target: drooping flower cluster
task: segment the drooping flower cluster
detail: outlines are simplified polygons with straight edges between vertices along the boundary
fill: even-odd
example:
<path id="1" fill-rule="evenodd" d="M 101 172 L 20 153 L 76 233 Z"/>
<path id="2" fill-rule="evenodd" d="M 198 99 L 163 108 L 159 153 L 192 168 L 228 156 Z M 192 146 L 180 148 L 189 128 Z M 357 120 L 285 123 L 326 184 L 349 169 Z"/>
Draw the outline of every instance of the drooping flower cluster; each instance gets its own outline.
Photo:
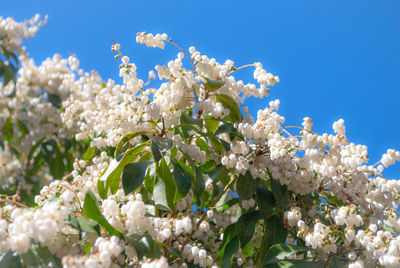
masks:
<path id="1" fill-rule="evenodd" d="M 0 265 L 16 252 L 15 260 L 27 265 L 26 254 L 38 254 L 56 266 L 81 267 L 141 266 L 146 267 L 213 267 L 235 265 L 250 267 L 272 264 L 281 265 L 288 262 L 320 265 L 347 264 L 351 267 L 397 267 L 400 262 L 400 219 L 398 211 L 400 200 L 400 182 L 382 177 L 382 170 L 400 160 L 400 152 L 389 149 L 377 165 L 369 165 L 367 147 L 348 142 L 343 119 L 333 122 L 333 134 L 313 132 L 313 120 L 305 117 L 301 127 L 284 126 L 285 118 L 278 113 L 280 101 L 274 100 L 254 118 L 242 104 L 247 97 L 266 97 L 279 78 L 264 70 L 261 62 L 237 68 L 230 59 L 222 64 L 191 47 L 188 54 L 181 50 L 176 58 L 150 72 L 148 84 L 137 76 L 137 66 L 121 53 L 121 45 L 114 43 L 111 49 L 121 61 L 119 73 L 123 80 L 122 86 L 111 80 L 104 82 L 96 72 L 87 73 L 79 68 L 79 60 L 72 56 L 64 60 L 57 54 L 37 67 L 20 46 L 23 38 L 31 37 L 40 25 L 36 17 L 30 23 L 19 24 L 11 19 L 0 19 L 1 40 L 8 50 L 20 54 L 21 65 L 15 83 L 1 84 L 0 99 L 0 122 L 2 129 L 0 155 L 0 178 L 2 185 L 0 232 Z M 166 35 L 139 33 L 136 42 L 163 49 L 166 43 L 174 44 Z M 255 66 L 254 77 L 258 84 L 236 81 L 233 74 L 241 68 Z M 162 83 L 157 89 L 147 87 L 157 74 Z M 288 260 L 281 259 L 279 252 L 293 253 Z M 192 69 L 183 68 L 183 60 L 189 60 Z"/>

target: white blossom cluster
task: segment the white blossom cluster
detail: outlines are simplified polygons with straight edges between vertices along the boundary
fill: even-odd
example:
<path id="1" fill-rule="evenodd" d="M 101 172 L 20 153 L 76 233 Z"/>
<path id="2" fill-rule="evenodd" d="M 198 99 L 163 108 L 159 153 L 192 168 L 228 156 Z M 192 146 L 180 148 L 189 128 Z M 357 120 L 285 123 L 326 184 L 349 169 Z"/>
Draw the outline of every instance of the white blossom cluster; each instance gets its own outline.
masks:
<path id="1" fill-rule="evenodd" d="M 283 222 L 290 233 L 288 241 L 294 242 L 296 237 L 303 239 L 313 257 L 323 260 L 338 253 L 346 255 L 351 267 L 397 267 L 400 263 L 400 220 L 398 209 L 400 202 L 400 181 L 383 178 L 382 170 L 400 160 L 400 152 L 391 149 L 387 151 L 377 165 L 369 165 L 368 147 L 348 142 L 343 119 L 334 122 L 332 127 L 335 134 L 317 134 L 312 131 L 313 125 L 311 118 L 304 119 L 296 134 L 292 134 L 292 127 L 284 126 L 285 118 L 278 113 L 280 100 L 271 101 L 268 107 L 258 112 L 256 121 L 243 107 L 244 119 L 232 124 L 243 139 L 232 141 L 228 132 L 214 135 L 229 145 L 218 151 L 202 139 L 198 132 L 189 139 L 184 139 L 174 133 L 174 128 L 179 125 L 181 115 L 190 113 L 193 120 L 209 118 L 224 119 L 232 112 L 217 100 L 217 94 L 225 94 L 241 105 L 246 97 L 265 97 L 279 78 L 264 70 L 262 64 L 255 63 L 254 77 L 259 85 L 234 80 L 233 73 L 238 70 L 230 59 L 221 64 L 191 47 L 189 52 L 193 70 L 184 68 L 182 62 L 185 56 L 182 51 L 166 65 L 158 65 L 149 77 L 154 80 L 156 71 L 160 80 L 165 80 L 157 89 L 147 88 L 143 80 L 137 77 L 136 65 L 120 53 L 120 44 L 114 44 L 111 49 L 121 57 L 120 76 L 124 79 L 121 86 L 110 80 L 104 83 L 98 74 L 85 72 L 79 69 L 79 62 L 74 56 L 63 60 L 58 54 L 37 66 L 29 57 L 20 57 L 21 65 L 16 83 L 7 85 L 0 93 L 0 124 L 4 125 L 11 115 L 14 122 L 25 122 L 29 132 L 21 138 L 22 155 L 27 156 L 32 147 L 43 138 L 73 138 L 79 142 L 87 142 L 101 153 L 88 160 L 76 159 L 73 165 L 74 170 L 65 178 L 46 185 L 35 199 L 36 208 L 22 208 L 14 202 L 1 206 L 0 233 L 0 253 L 11 250 L 21 254 L 27 252 L 32 242 L 48 248 L 61 259 L 64 267 L 109 267 L 123 263 L 126 255 L 130 264 L 145 267 L 184 267 L 190 262 L 203 267 L 217 267 L 218 249 L 223 239 L 223 229 L 238 220 L 238 211 L 258 208 L 254 195 L 226 209 L 218 205 L 201 214 L 193 210 L 193 190 L 176 203 L 176 211 L 157 215 L 155 206 L 148 204 L 148 200 L 154 201 L 154 196 L 137 192 L 126 195 L 121 186 L 115 194 L 110 194 L 103 200 L 97 191 L 97 182 L 107 167 L 106 176 L 118 162 L 106 153 L 107 147 L 115 147 L 124 135 L 131 132 L 141 132 L 150 137 L 155 134 L 171 139 L 178 159 L 187 157 L 202 165 L 210 159 L 237 175 L 249 175 L 255 181 L 260 180 L 266 185 L 273 180 L 287 187 L 291 195 L 287 210 L 283 212 Z M 64 223 L 69 215 L 81 214 L 87 190 L 95 192 L 101 212 L 111 226 L 128 236 L 132 234 L 149 235 L 158 243 L 167 245 L 179 251 L 183 257 L 182 263 L 169 264 L 167 255 L 154 260 L 139 258 L 135 248 L 116 236 L 108 236 L 104 231 L 99 235 L 85 233 L 83 239 L 74 228 Z M 0 19 L 0 41 L 10 50 L 24 55 L 21 46 L 22 39 L 33 36 L 40 24 L 36 16 L 31 22 L 19 24 L 11 19 Z M 7 141 L 0 153 L 0 178 L 2 183 L 11 185 L 19 179 L 23 189 L 29 189 L 20 168 L 34 164 L 17 158 Z M 168 36 L 139 33 L 136 42 L 164 49 Z M 260 245 L 263 229 L 258 223 L 249 245 Z M 254 265 L 251 255 L 245 258 L 240 251 L 234 257 L 236 264 Z M 84 239 L 93 246 L 85 256 L 81 253 L 78 246 Z M 211 192 L 213 187 L 224 188 L 222 182 L 214 183 L 208 178 L 204 187 Z M 34 177 L 39 180 L 51 180 L 49 173 L 46 169 Z M 208 79 L 221 84 L 216 87 L 206 86 Z M 59 108 L 50 101 L 55 95 L 59 101 Z M 142 137 L 138 136 L 129 141 L 132 145 L 137 143 Z M 206 133 L 208 127 L 204 124 L 200 132 Z M 317 192 L 318 198 L 311 198 Z"/>

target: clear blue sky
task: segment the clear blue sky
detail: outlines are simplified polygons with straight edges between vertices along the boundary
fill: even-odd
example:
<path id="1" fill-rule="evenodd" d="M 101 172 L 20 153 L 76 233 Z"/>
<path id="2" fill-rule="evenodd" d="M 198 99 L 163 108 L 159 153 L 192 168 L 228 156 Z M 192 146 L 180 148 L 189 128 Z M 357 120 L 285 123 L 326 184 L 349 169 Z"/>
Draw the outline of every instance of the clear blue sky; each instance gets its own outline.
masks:
<path id="1" fill-rule="evenodd" d="M 57 52 L 65 56 L 75 53 L 81 62 L 81 67 L 87 71 L 96 70 L 104 77 L 118 80 L 118 62 L 114 60 L 110 49 L 112 37 L 122 45 L 122 51 L 136 63 L 143 78 L 147 77 L 147 72 L 157 64 L 166 63 L 178 53 L 174 48 L 168 47 L 164 50 L 147 48 L 135 43 L 135 34 L 139 31 L 168 34 L 176 42 L 186 48 L 193 45 L 200 51 L 222 62 L 229 58 L 239 65 L 261 61 L 269 72 L 280 76 L 282 82 L 272 88 L 270 99 L 265 100 L 249 101 L 250 110 L 254 116 L 257 110 L 265 107 L 269 100 L 279 98 L 281 102 L 281 114 L 285 116 L 287 125 L 300 125 L 304 116 L 313 118 L 315 129 L 320 132 L 331 132 L 332 122 L 342 117 L 345 121 L 347 135 L 352 142 L 368 145 L 371 162 L 376 162 L 388 147 L 400 150 L 400 0 L 375 1 L 369 0 L 286 0 L 234 1 L 215 0 L 211 1 L 168 1 L 162 0 L 130 1 L 28 1 L 2 0 L 0 6 L 0 16 L 11 16 L 18 20 L 29 18 L 37 13 L 50 15 L 48 24 L 38 32 L 37 37 L 25 44 L 37 63 Z M 384 174 L 390 178 L 400 178 L 400 164 L 386 170 Z M 242 72 L 236 77 L 250 81 L 251 70 Z"/>

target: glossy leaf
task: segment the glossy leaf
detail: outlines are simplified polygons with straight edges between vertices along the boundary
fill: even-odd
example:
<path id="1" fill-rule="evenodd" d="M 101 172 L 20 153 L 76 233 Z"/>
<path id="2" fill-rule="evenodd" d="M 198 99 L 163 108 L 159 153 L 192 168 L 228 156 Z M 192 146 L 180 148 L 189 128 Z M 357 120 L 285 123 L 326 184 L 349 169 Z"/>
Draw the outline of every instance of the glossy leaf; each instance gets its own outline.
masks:
<path id="1" fill-rule="evenodd" d="M 205 189 L 205 182 L 202 171 L 201 171 L 199 167 L 196 166 L 195 169 L 195 180 L 194 191 L 194 195 L 195 195 L 197 200 L 200 200 L 201 196 L 203 193 Z"/>
<path id="2" fill-rule="evenodd" d="M 287 230 L 284 225 L 283 222 L 282 218 L 277 216 L 278 215 L 275 215 L 271 217 L 266 221 L 266 232 L 268 237 L 267 242 L 267 248 L 270 248 L 272 245 L 277 244 L 283 243 L 286 241 L 287 235 Z"/>
<path id="3" fill-rule="evenodd" d="M 120 232 L 110 225 L 104 216 L 102 215 L 100 210 L 98 206 L 98 201 L 94 193 L 90 190 L 89 189 L 86 193 L 84 201 L 83 211 L 85 216 L 95 221 L 102 226 L 108 231 L 110 235 L 114 235 L 118 236 L 122 238 L 123 236 Z"/>
<path id="4" fill-rule="evenodd" d="M 259 211 L 254 211 L 247 213 L 240 216 L 239 220 L 237 222 L 238 237 L 240 242 L 240 247 L 243 248 L 246 246 L 251 239 L 254 233 L 255 229 L 255 227 L 259 219 Z"/>
<path id="5" fill-rule="evenodd" d="M 264 258 L 263 265 L 272 264 L 273 264 L 286 259 L 295 253 L 298 253 L 305 252 L 309 249 L 306 247 L 295 246 L 287 244 L 278 244 L 271 246 L 271 247 Z"/>
<path id="6" fill-rule="evenodd" d="M 257 188 L 256 192 L 257 196 L 257 201 L 259 208 L 260 212 L 260 216 L 265 219 L 268 219 L 271 215 L 275 202 L 272 192 L 263 186 L 259 185 Z"/>
<path id="7" fill-rule="evenodd" d="M 220 102 L 223 106 L 225 108 L 229 110 L 230 112 L 230 114 L 225 118 L 228 120 L 234 123 L 242 120 L 243 118 L 240 110 L 238 105 L 235 100 L 230 97 L 230 96 L 222 94 L 219 94 L 215 95 L 218 102 Z"/>
<path id="8" fill-rule="evenodd" d="M 127 195 L 138 188 L 143 182 L 145 178 L 147 168 L 153 163 L 150 161 L 143 161 L 145 162 L 141 162 L 129 163 L 124 167 L 122 177 L 122 184 L 125 195 Z"/>
<path id="9" fill-rule="evenodd" d="M 256 192 L 257 188 L 257 180 L 254 180 L 250 174 L 250 173 L 245 174 L 247 175 L 240 175 L 236 183 L 236 190 L 239 196 L 240 201 L 247 200 L 251 198 Z"/>
<path id="10" fill-rule="evenodd" d="M 149 142 L 145 142 L 138 145 L 126 151 L 120 161 L 117 161 L 114 159 L 111 161 L 109 166 L 105 172 L 100 178 L 99 180 L 106 183 L 105 189 L 107 192 L 110 188 L 112 194 L 116 193 L 119 187 L 119 183 L 121 174 L 123 172 L 123 168 L 129 163 L 135 161 L 144 148 Z"/>
<path id="11" fill-rule="evenodd" d="M 272 178 L 270 180 L 271 185 L 271 189 L 274 196 L 277 201 L 277 205 L 286 209 L 288 205 L 288 195 L 287 186 L 285 185 L 281 185 L 279 181 Z"/>
<path id="12" fill-rule="evenodd" d="M 177 193 L 177 200 L 181 199 L 185 197 L 189 191 L 192 183 L 192 179 L 191 175 L 186 172 L 174 159 L 172 159 L 173 169 L 173 175 L 178 192 Z"/>
<path id="13" fill-rule="evenodd" d="M 117 145 L 115 150 L 115 154 L 114 157 L 118 157 L 117 156 L 122 146 L 130 140 L 136 137 L 149 133 L 151 132 L 145 131 L 141 132 L 132 132 L 127 134 L 123 136 Z"/>
<path id="14" fill-rule="evenodd" d="M 227 268 L 231 267 L 231 265 L 233 257 L 239 249 L 239 239 L 238 237 L 234 237 L 226 246 L 225 249 L 221 264 L 221 267 L 224 268 L 226 267 Z"/>
<path id="15" fill-rule="evenodd" d="M 138 255 L 138 259 L 140 260 L 144 256 L 151 259 L 156 259 L 160 258 L 161 254 L 160 248 L 159 247 L 157 243 L 153 240 L 151 236 L 147 234 L 143 235 L 135 234 L 133 234 L 129 236 L 128 235 L 127 239 L 129 243 L 130 244 L 134 247 Z"/>
<path id="16" fill-rule="evenodd" d="M 172 148 L 173 144 L 173 142 L 171 139 L 158 137 L 159 136 L 154 136 L 149 138 L 152 140 L 151 146 L 151 150 L 155 161 L 159 162 L 161 158 L 166 154 L 168 150 Z"/>
<path id="17" fill-rule="evenodd" d="M 64 223 L 68 225 L 79 231 L 80 234 L 84 232 L 89 233 L 94 233 L 99 235 L 100 233 L 100 227 L 98 223 L 89 220 L 82 217 L 72 216 L 74 215 L 69 215 Z"/>

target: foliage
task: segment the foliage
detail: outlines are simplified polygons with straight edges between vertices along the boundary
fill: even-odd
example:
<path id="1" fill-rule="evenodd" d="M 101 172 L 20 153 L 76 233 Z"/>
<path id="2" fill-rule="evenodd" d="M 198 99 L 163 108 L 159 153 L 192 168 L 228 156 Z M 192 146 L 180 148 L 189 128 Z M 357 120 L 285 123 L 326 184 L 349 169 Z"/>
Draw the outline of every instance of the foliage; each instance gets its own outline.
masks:
<path id="1" fill-rule="evenodd" d="M 253 64 L 258 85 L 236 81 L 232 74 L 240 69 L 230 61 L 220 64 L 190 47 L 188 55 L 184 50 L 166 66 L 155 66 L 160 80 L 166 79 L 158 89 L 148 88 L 136 74 L 136 65 L 123 55 L 119 44 L 113 44 L 112 49 L 121 60 L 120 73 L 124 81 L 123 85 L 103 81 L 96 73 L 87 73 L 79 69 L 79 61 L 71 56 L 66 60 L 57 55 L 37 67 L 25 57 L 15 56 L 26 52 L 11 46 L 1 49 L 0 73 L 2 77 L 0 110 L 1 136 L 1 171 L 0 267 L 46 267 L 50 266 L 105 267 L 115 266 L 176 267 L 333 267 L 365 265 L 397 265 L 400 257 L 398 233 L 400 224 L 398 212 L 400 185 L 397 181 L 384 179 L 381 174 L 382 169 L 400 159 L 400 152 L 388 150 L 377 167 L 368 165 L 367 147 L 348 143 L 342 119 L 333 124 L 335 135 L 313 133 L 311 118 L 305 118 L 299 135 L 292 135 L 283 124 L 284 118 L 278 114 L 279 101 L 271 101 L 268 108 L 258 112 L 256 121 L 240 103 L 246 96 L 265 97 L 279 78 L 265 71 L 260 63 Z M 136 40 L 149 46 L 164 48 L 166 43 L 177 46 L 165 35 L 139 33 Z M 26 33 L 5 31 L 1 35 L 5 44 Z M 192 69 L 186 69 L 181 62 L 186 55 Z M 156 78 L 152 70 L 148 78 Z"/>

